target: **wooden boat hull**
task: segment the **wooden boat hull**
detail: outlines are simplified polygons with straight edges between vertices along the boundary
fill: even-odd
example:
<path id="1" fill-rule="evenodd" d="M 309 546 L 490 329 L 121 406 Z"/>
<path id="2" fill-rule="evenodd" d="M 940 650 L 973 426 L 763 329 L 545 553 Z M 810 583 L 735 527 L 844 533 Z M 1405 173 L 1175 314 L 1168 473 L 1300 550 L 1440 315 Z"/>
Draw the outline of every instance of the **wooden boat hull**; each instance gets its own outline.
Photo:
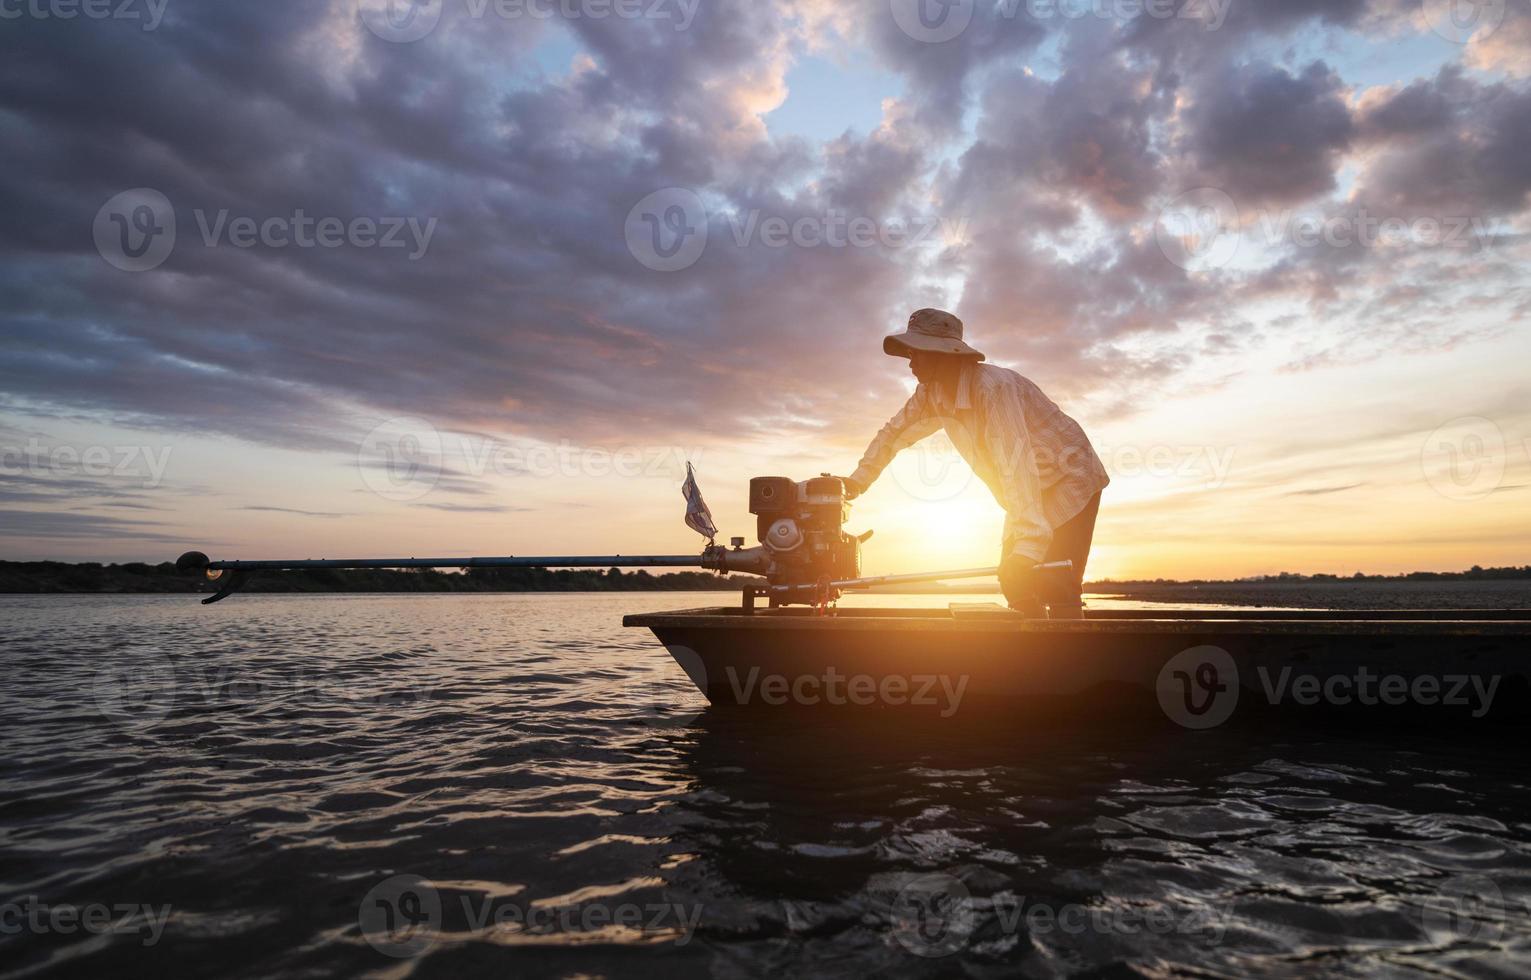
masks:
<path id="1" fill-rule="evenodd" d="M 921 708 L 940 714 L 1023 707 L 1029 718 L 1109 708 L 1120 719 L 1156 718 L 1189 728 L 1211 728 L 1238 719 L 1340 712 L 1368 720 L 1445 717 L 1477 723 L 1518 723 L 1527 718 L 1531 692 L 1526 660 L 1531 652 L 1531 611 L 1223 611 L 1219 610 L 1093 611 L 1079 621 L 1028 620 L 992 604 L 946 609 L 843 609 L 828 617 L 809 610 L 713 608 L 628 616 L 623 625 L 650 628 L 715 706 Z"/>

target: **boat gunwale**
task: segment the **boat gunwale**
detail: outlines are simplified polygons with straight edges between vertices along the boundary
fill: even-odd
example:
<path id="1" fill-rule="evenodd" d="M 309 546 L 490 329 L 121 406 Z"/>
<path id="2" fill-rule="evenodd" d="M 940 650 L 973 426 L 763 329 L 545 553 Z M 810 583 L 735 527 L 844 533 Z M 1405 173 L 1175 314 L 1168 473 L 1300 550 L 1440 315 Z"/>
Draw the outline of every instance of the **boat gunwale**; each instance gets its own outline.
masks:
<path id="1" fill-rule="evenodd" d="M 1531 610 L 1159 610 L 1123 610 L 1093 611 L 1080 620 L 1025 619 L 996 606 L 960 614 L 951 609 L 869 608 L 842 609 L 832 616 L 819 616 L 807 609 L 758 610 L 750 614 L 737 607 L 705 607 L 623 616 L 623 627 L 707 629 L 847 631 L 897 630 L 901 631 L 1126 634 L 1199 633 L 1409 636 L 1439 635 L 1499 637 L 1531 635 Z"/>

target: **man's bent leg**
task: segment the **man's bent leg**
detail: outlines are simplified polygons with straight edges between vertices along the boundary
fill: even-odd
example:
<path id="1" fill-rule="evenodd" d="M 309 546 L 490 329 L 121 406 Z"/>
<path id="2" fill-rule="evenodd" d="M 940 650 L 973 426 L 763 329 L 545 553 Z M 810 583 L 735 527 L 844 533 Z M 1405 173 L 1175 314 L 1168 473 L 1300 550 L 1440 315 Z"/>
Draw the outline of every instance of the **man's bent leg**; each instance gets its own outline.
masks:
<path id="1" fill-rule="evenodd" d="M 1093 535 L 1102 494 L 1096 493 L 1078 514 L 1055 529 L 1053 540 L 1044 559 L 1048 562 L 1067 560 L 1073 562 L 1073 571 L 1067 578 L 1066 595 L 1044 596 L 1047 601 L 1050 617 L 1057 619 L 1082 618 L 1082 601 L 1080 597 L 1085 571 L 1093 541 Z"/>

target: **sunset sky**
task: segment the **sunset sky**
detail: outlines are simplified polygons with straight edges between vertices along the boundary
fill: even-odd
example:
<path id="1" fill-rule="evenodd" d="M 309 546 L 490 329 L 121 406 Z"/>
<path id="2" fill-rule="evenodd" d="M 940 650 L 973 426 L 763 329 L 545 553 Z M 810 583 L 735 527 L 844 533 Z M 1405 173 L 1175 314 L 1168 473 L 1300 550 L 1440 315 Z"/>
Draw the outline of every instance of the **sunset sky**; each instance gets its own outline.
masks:
<path id="1" fill-rule="evenodd" d="M 689 458 L 724 535 L 753 533 L 744 498 L 750 476 L 850 472 L 867 442 L 913 389 L 906 362 L 882 355 L 880 342 L 920 306 L 956 311 L 972 344 L 1034 380 L 1085 426 L 1114 479 L 1103 503 L 1090 576 L 1175 577 L 1432 569 L 1531 562 L 1531 0 L 1198 0 L 977 3 L 966 0 L 392 0 L 131 1 L 106 16 L 67 16 L 58 2 L 26 0 L 0 17 L 0 363 L 0 558 L 160 562 L 194 546 L 220 557 L 696 552 L 704 542 L 682 524 L 681 481 Z M 1003 515 L 940 437 L 908 452 L 854 509 L 851 529 L 875 529 L 865 564 L 878 573 L 993 564 Z"/>

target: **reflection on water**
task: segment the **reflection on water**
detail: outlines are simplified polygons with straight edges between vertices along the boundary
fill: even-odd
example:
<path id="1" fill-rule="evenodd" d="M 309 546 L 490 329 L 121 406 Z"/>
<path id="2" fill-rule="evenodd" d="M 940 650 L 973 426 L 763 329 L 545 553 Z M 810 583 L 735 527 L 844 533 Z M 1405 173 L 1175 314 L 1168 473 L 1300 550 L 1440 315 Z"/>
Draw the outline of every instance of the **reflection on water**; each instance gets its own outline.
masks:
<path id="1" fill-rule="evenodd" d="M 619 628 L 622 613 L 729 601 L 726 596 L 632 595 L 241 597 L 207 608 L 185 597 L 3 598 L 5 757 L 0 802 L 1 971 L 303 972 L 764 975 L 814 970 L 836 974 L 1085 973 L 1127 966 L 1144 972 L 1524 974 L 1531 966 L 1531 800 L 1518 747 L 1407 736 L 1354 737 L 1158 732 L 1123 741 L 1079 725 L 1034 730 L 967 719 L 869 722 L 835 716 L 789 717 L 711 710 L 647 632 Z"/>

